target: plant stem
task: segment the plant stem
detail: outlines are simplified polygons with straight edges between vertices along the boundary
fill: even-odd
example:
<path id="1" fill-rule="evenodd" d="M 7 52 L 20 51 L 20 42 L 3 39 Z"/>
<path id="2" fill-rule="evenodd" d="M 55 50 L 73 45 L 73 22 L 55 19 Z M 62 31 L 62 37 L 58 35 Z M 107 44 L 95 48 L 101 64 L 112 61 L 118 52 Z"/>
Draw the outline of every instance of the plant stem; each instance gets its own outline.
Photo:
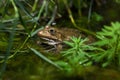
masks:
<path id="1" fill-rule="evenodd" d="M 74 17 L 73 19 L 72 13 L 69 7 L 68 6 L 67 2 L 65 1 L 67 0 L 63 0 L 64 3 L 68 12 L 69 16 L 70 19 L 74 27 L 80 30 L 81 31 L 86 32 L 84 33 L 90 34 L 94 36 L 96 36 L 96 33 L 93 32 L 83 28 L 81 28 L 78 26 L 77 25 L 75 22 Z"/>

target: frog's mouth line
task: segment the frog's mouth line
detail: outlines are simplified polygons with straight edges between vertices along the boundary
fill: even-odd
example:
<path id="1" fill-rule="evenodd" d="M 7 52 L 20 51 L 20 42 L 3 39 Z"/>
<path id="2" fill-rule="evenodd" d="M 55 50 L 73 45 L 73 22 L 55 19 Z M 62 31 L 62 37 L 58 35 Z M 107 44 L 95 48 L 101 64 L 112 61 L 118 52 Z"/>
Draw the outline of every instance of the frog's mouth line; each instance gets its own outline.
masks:
<path id="1" fill-rule="evenodd" d="M 61 41 L 49 38 L 42 37 L 40 38 L 46 41 L 47 42 L 43 42 L 49 45 L 54 45 L 62 43 Z"/>

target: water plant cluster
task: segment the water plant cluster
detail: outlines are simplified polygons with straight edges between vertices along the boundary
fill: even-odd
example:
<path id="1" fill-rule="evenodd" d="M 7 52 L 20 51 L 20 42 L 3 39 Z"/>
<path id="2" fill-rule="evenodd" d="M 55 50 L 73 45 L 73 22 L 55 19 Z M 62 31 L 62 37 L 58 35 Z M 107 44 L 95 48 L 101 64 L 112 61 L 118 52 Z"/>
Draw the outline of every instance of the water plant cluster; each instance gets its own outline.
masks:
<path id="1" fill-rule="evenodd" d="M 62 0 L 0 0 L 0 37 L 1 35 L 0 42 L 0 79 L 9 79 L 16 80 L 19 78 L 23 79 L 28 78 L 25 80 L 46 80 L 50 79 L 53 80 L 54 76 L 61 77 L 60 75 L 64 76 L 65 77 L 76 76 L 81 75 L 81 73 L 86 73 L 84 69 L 92 66 L 96 66 L 102 68 L 102 69 L 111 68 L 115 68 L 118 72 L 120 69 L 120 24 L 118 16 L 119 16 L 119 10 L 120 11 L 118 7 L 120 3 L 120 1 L 118 0 Z M 44 54 L 44 52 L 41 52 L 39 47 L 36 43 L 37 38 L 36 33 L 40 30 L 45 26 L 48 25 L 52 25 L 55 21 L 59 27 L 63 26 L 75 28 L 84 33 L 88 35 L 94 36 L 95 40 L 95 41 L 89 44 L 85 43 L 90 40 L 89 39 L 80 37 L 79 38 L 73 37 L 71 37 L 71 41 L 64 41 L 65 44 L 69 46 L 69 48 L 62 51 L 57 55 L 46 53 L 48 54 Z M 107 6 L 104 9 L 103 6 Z M 25 78 L 23 78 L 23 75 L 25 75 Z M 54 75 L 49 75 L 49 74 L 53 74 Z M 86 75 L 82 74 L 82 76 Z M 92 68 L 89 69 L 92 70 Z"/>
<path id="2" fill-rule="evenodd" d="M 120 62 L 120 56 L 119 52 L 120 48 L 120 37 L 119 39 L 120 34 L 119 29 L 120 31 L 120 22 L 112 22 L 110 26 L 103 26 L 105 27 L 101 30 L 103 31 L 97 32 L 96 36 L 98 40 L 97 41 L 87 45 L 86 46 L 85 41 L 88 39 L 86 38 L 87 39 L 75 38 L 76 37 L 71 38 L 72 40 L 72 42 L 64 42 L 67 44 L 70 46 L 71 46 L 71 48 L 67 50 L 62 52 L 62 54 L 67 60 L 67 64 L 68 62 L 69 66 L 82 65 L 87 66 L 94 65 L 98 65 L 102 67 L 105 67 L 113 65 L 117 67 L 119 70 Z"/>

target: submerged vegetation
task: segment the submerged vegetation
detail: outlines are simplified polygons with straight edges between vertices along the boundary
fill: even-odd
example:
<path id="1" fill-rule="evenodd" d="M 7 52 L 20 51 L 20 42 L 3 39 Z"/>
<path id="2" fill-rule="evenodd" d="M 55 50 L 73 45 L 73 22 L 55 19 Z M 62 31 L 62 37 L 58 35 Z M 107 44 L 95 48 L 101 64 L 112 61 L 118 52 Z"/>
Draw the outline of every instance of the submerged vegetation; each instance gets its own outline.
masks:
<path id="1" fill-rule="evenodd" d="M 66 61 L 71 64 L 71 62 L 73 66 L 78 65 L 76 64 L 81 65 L 87 66 L 100 64 L 98 65 L 104 67 L 111 66 L 109 65 L 116 66 L 119 70 L 120 62 L 120 58 L 119 49 L 120 51 L 119 47 L 120 45 L 119 41 L 120 41 L 119 35 L 120 35 L 119 31 L 120 27 L 120 23 L 118 22 L 113 23 L 112 21 L 111 26 L 105 26 L 102 30 L 101 32 L 97 32 L 97 35 L 96 35 L 98 39 L 96 42 L 86 45 L 85 42 L 88 39 L 74 38 L 73 36 L 72 41 L 74 42 L 64 42 L 67 44 L 70 46 L 71 46 L 71 48 L 67 50 L 62 52 L 62 55 L 66 57 L 65 58 L 69 61 Z"/>
<path id="2" fill-rule="evenodd" d="M 0 0 L 0 37 L 1 35 L 0 42 L 0 79 L 3 80 L 32 80 L 64 80 L 69 79 L 73 80 L 77 79 L 86 80 L 113 80 L 111 79 L 119 80 L 120 78 L 120 40 L 120 26 L 119 9 L 120 1 L 118 0 L 80 0 Z M 54 24 L 61 29 L 65 26 L 67 28 L 73 28 L 77 29 L 83 33 L 94 37 L 95 40 L 91 43 L 86 43 L 90 39 L 87 37 L 84 38 L 80 37 L 71 37 L 71 41 L 63 41 L 68 47 L 64 49 L 58 54 L 43 51 L 44 49 L 37 44 L 38 40 L 37 32 L 46 26 L 54 26 Z"/>

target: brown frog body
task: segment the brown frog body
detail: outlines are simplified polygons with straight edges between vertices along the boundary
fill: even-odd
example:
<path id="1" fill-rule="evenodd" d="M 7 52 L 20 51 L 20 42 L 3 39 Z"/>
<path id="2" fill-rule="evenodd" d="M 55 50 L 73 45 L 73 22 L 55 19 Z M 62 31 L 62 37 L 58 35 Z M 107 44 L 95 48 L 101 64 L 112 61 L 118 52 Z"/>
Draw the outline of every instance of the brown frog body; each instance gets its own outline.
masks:
<path id="1" fill-rule="evenodd" d="M 45 40 L 44 43 L 46 43 L 46 44 L 54 46 L 57 52 L 58 52 L 62 49 L 63 45 L 63 41 L 69 41 L 70 39 L 70 37 L 75 36 L 75 37 L 79 37 L 80 35 L 80 31 L 76 30 L 77 29 L 65 28 L 58 28 L 47 26 L 46 27 L 38 32 L 38 35 L 40 38 Z"/>
<path id="2" fill-rule="evenodd" d="M 63 28 L 58 28 L 47 26 L 46 27 L 38 32 L 38 36 L 42 38 L 42 37 L 52 39 L 59 41 L 71 40 L 70 39 L 70 37 L 73 36 L 78 37 L 80 35 L 80 31 L 76 30 L 77 29 Z"/>

